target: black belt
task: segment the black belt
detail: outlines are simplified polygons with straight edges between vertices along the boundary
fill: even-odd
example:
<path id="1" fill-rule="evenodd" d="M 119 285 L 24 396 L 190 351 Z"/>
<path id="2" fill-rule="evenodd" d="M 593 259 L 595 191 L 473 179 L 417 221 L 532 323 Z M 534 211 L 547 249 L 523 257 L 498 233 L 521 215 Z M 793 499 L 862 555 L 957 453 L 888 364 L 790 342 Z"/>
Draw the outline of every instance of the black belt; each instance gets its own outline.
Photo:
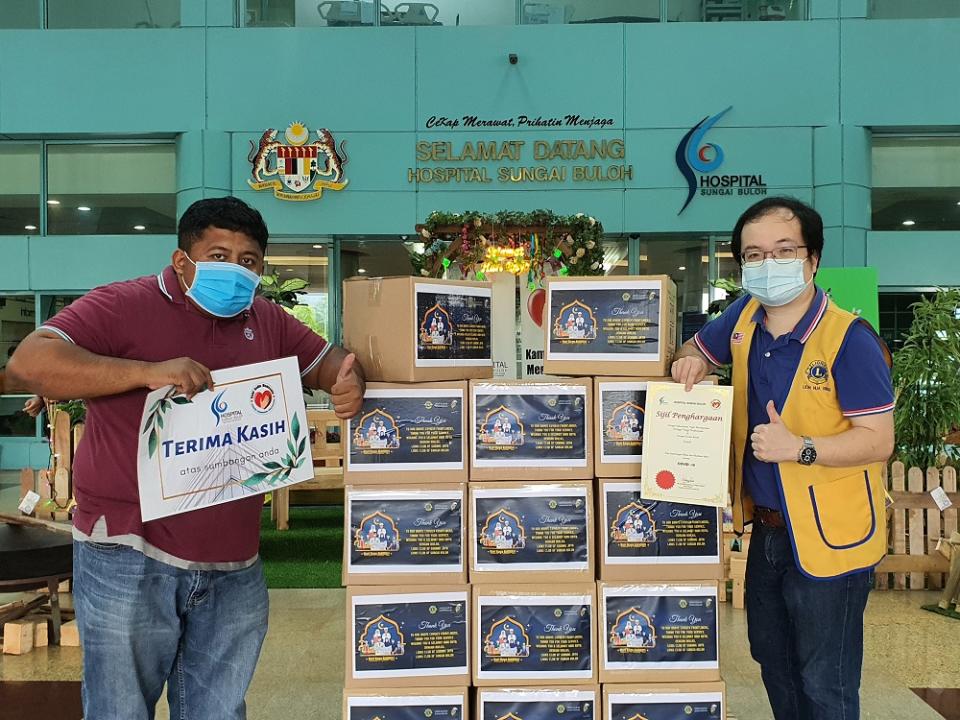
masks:
<path id="1" fill-rule="evenodd" d="M 768 527 L 777 528 L 785 528 L 786 524 L 782 512 L 764 507 L 756 506 L 754 509 L 754 519 L 761 524 Z"/>

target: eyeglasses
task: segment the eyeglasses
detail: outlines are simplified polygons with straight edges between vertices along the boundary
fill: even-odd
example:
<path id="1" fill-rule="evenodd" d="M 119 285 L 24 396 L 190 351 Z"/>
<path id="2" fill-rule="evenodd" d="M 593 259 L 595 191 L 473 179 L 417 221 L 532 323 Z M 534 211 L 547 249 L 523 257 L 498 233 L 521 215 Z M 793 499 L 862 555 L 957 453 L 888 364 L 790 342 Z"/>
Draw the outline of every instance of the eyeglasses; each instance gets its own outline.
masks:
<path id="1" fill-rule="evenodd" d="M 806 246 L 788 247 L 779 247 L 772 251 L 750 250 L 741 254 L 741 259 L 744 267 L 759 267 L 769 255 L 776 263 L 785 264 L 794 261 L 798 258 L 798 249 L 808 247 Z"/>

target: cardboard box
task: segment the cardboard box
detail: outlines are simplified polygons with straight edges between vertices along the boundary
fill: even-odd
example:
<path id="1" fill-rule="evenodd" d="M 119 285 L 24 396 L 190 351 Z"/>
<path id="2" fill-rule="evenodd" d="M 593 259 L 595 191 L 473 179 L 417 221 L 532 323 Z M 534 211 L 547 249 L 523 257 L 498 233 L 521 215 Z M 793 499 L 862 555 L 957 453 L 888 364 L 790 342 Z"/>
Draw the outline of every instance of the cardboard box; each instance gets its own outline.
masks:
<path id="1" fill-rule="evenodd" d="M 420 382 L 493 377 L 491 341 L 492 303 L 492 287 L 490 283 L 406 277 L 358 278 L 346 279 L 343 284 L 343 345 L 358 356 L 369 380 L 392 382 Z"/>
<path id="2" fill-rule="evenodd" d="M 567 380 L 544 382 L 522 381 L 470 382 L 471 449 L 470 479 L 474 481 L 533 480 L 566 480 L 589 479 L 593 478 L 592 381 L 588 378 L 572 378 Z"/>
<path id="3" fill-rule="evenodd" d="M 565 720 L 601 720 L 601 703 L 602 697 L 599 685 L 585 685 L 570 687 L 544 687 L 478 688 L 476 692 L 475 717 L 479 720 L 500 720 L 518 718 L 522 720 L 538 720 L 561 717 Z"/>
<path id="4" fill-rule="evenodd" d="M 597 502 L 597 517 L 600 578 L 605 581 L 665 580 L 694 580 L 719 579 L 723 577 L 722 552 L 721 510 L 715 507 L 642 500 L 640 480 L 636 479 L 602 479 L 598 481 Z"/>
<path id="5" fill-rule="evenodd" d="M 449 586 L 412 586 L 348 587 L 347 592 L 345 687 L 421 687 L 428 678 L 430 685 L 464 687 L 470 683 L 470 659 L 469 587 Z"/>
<path id="6" fill-rule="evenodd" d="M 594 382 L 594 418 L 595 436 L 594 441 L 595 473 L 597 477 L 640 477 L 642 462 L 642 444 L 644 421 L 646 409 L 646 391 L 648 382 L 672 382 L 672 378 L 595 377 Z M 718 384 L 717 376 L 708 376 L 700 384 Z"/>
<path id="7" fill-rule="evenodd" d="M 533 684 L 566 685 L 596 684 L 597 680 L 596 655 L 596 586 L 590 582 L 551 585 L 473 585 L 473 681 L 479 687 Z"/>
<path id="8" fill-rule="evenodd" d="M 466 687 L 446 688 L 416 687 L 418 688 L 393 688 L 378 690 L 367 690 L 345 689 L 343 696 L 343 720 L 410 720 L 410 718 L 429 718 L 433 720 L 469 720 L 469 692 Z"/>
<path id="9" fill-rule="evenodd" d="M 468 475 L 467 437 L 468 405 L 468 387 L 466 381 L 403 385 L 371 382 L 367 386 L 362 409 L 356 417 L 346 422 L 344 452 L 345 484 L 352 484 L 466 482 Z"/>
<path id="10" fill-rule="evenodd" d="M 726 720 L 726 687 L 723 681 L 706 682 L 638 685 L 605 685 L 603 689 L 603 704 L 604 720 L 631 720 L 638 717 L 651 718 L 690 718 L 694 720 Z"/>
<path id="11" fill-rule="evenodd" d="M 716 582 L 624 585 L 600 583 L 598 587 L 599 623 L 598 660 L 601 682 L 606 683 L 687 682 L 720 680 Z"/>
<path id="12" fill-rule="evenodd" d="M 470 582 L 590 582 L 595 578 L 592 482 L 587 481 L 548 483 L 470 483 Z"/>
<path id="13" fill-rule="evenodd" d="M 546 286 L 544 372 L 558 375 L 609 375 L 639 377 L 655 377 L 668 375 L 677 343 L 676 314 L 676 286 L 668 275 L 654 276 L 615 276 L 580 278 L 548 278 Z"/>
<path id="14" fill-rule="evenodd" d="M 344 538 L 343 585 L 436 584 L 465 584 L 467 580 L 466 540 L 467 536 L 466 484 L 418 486 L 346 486 L 344 500 Z"/>

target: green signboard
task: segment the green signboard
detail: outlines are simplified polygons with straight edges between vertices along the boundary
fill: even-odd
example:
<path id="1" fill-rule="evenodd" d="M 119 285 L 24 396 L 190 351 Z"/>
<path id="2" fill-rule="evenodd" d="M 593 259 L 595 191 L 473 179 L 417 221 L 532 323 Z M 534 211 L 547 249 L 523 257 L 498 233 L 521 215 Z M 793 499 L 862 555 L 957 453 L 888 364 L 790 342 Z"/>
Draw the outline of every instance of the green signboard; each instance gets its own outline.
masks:
<path id="1" fill-rule="evenodd" d="M 878 289 L 877 270 L 871 267 L 848 267 L 846 268 L 823 268 L 818 271 L 816 281 L 817 285 L 827 292 L 838 306 L 863 317 L 879 332 Z"/>

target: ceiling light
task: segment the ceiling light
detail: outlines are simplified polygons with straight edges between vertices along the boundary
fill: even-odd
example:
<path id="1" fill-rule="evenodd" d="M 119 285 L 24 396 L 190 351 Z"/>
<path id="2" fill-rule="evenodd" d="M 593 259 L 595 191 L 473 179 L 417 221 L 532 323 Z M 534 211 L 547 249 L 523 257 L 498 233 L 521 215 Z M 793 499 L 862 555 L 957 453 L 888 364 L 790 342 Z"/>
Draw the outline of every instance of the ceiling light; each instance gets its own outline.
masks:
<path id="1" fill-rule="evenodd" d="M 48 205 L 57 206 L 55 205 L 60 205 L 60 201 L 58 200 L 53 199 L 49 199 L 46 201 Z"/>
<path id="2" fill-rule="evenodd" d="M 679 266 L 678 269 L 680 271 L 684 271 L 686 270 L 686 266 Z"/>
<path id="3" fill-rule="evenodd" d="M 137 231 L 143 231 L 147 228 L 143 225 L 135 225 L 134 227 L 133 225 L 133 229 Z"/>
<path id="4" fill-rule="evenodd" d="M 29 231 L 33 231 L 37 230 L 37 226 L 33 225 L 26 225 L 24 229 Z"/>
<path id="5" fill-rule="evenodd" d="M 359 268 L 358 271 L 359 274 L 364 274 L 367 272 L 366 269 L 362 268 Z"/>
<path id="6" fill-rule="evenodd" d="M 83 212 L 88 212 L 92 209 L 88 206 L 79 206 L 78 205 L 77 210 Z"/>
<path id="7" fill-rule="evenodd" d="M 324 246 L 320 244 L 315 244 L 311 247 L 313 247 L 313 249 L 322 249 Z"/>
<path id="8" fill-rule="evenodd" d="M 914 220 L 908 219 L 909 220 L 904 220 L 902 223 L 903 226 L 913 226 L 916 224 Z"/>

